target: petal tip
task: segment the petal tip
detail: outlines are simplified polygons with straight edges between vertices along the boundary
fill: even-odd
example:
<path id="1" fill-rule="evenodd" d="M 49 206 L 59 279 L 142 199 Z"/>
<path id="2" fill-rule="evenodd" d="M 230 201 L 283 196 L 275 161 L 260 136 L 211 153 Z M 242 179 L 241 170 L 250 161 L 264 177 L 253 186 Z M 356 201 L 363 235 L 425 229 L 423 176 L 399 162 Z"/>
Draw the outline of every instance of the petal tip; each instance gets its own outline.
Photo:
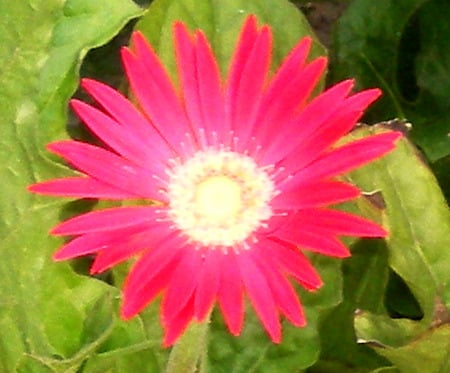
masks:
<path id="1" fill-rule="evenodd" d="M 120 318 L 123 320 L 127 321 L 134 317 L 136 315 L 136 311 L 131 309 L 126 305 L 128 304 L 123 304 L 121 309 L 120 312 Z"/>
<path id="2" fill-rule="evenodd" d="M 52 256 L 53 261 L 58 262 L 63 261 L 69 258 L 67 258 L 67 257 L 62 254 L 61 255 L 61 251 L 56 251 L 58 252 L 55 252 Z"/>

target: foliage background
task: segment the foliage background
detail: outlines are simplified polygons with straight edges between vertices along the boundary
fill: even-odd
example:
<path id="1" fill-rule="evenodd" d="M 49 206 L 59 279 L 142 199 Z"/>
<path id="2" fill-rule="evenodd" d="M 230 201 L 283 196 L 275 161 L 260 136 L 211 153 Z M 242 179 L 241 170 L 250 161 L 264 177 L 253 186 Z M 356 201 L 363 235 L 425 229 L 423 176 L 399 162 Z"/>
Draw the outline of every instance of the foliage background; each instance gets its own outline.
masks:
<path id="1" fill-rule="evenodd" d="M 253 13 L 273 27 L 275 35 L 274 69 L 298 38 L 313 31 L 298 9 L 304 12 L 326 45 L 331 61 L 327 84 L 354 76 L 358 89 L 379 86 L 385 94 L 365 118 L 368 123 L 391 122 L 357 129 L 349 138 L 383 130 L 387 126 L 403 129 L 412 141 L 403 140 L 395 152 L 348 177 L 369 194 L 355 205 L 345 207 L 383 222 L 391 232 L 389 239 L 349 241 L 354 256 L 343 262 L 312 256 L 326 284 L 317 294 L 300 293 L 310 323 L 302 330 L 284 324 L 283 344 L 271 345 L 251 311 L 247 313 L 245 330 L 240 338 L 230 337 L 218 315 L 213 315 L 205 354 L 198 355 L 203 372 L 450 372 L 450 331 L 448 310 L 450 305 L 450 218 L 447 200 L 450 195 L 450 30 L 450 4 L 444 0 L 359 0 L 292 2 L 285 0 L 157 0 L 153 2 L 124 0 L 24 0 L 17 2 L 0 1 L 0 126 L 0 177 L 2 188 L 0 195 L 0 372 L 41 373 L 58 372 L 161 372 L 174 355 L 161 347 L 157 304 L 149 307 L 142 315 L 126 323 L 117 319 L 121 285 L 126 265 L 98 278 L 87 277 L 88 259 L 66 263 L 52 263 L 51 255 L 62 242 L 47 235 L 49 228 L 65 218 L 102 205 L 89 202 L 44 198 L 26 193 L 27 184 L 71 173 L 62 163 L 44 150 L 45 143 L 66 137 L 89 138 L 66 107 L 68 100 L 76 91 L 80 74 L 106 81 L 126 91 L 118 59 L 118 47 L 126 43 L 133 26 L 144 31 L 168 66 L 173 66 L 170 31 L 172 20 L 181 18 L 192 27 L 202 27 L 212 41 L 224 72 L 244 14 Z M 317 42 L 314 55 L 325 53 Z M 410 131 L 404 121 L 412 124 Z"/>

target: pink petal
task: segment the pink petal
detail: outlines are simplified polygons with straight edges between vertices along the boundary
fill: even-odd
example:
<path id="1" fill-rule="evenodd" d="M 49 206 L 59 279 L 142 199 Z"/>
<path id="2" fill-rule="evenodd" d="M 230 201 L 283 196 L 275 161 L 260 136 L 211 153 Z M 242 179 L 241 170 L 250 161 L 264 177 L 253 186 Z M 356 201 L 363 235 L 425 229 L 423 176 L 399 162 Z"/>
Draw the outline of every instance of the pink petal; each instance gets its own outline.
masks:
<path id="1" fill-rule="evenodd" d="M 251 47 L 250 53 L 244 51 L 238 46 L 238 53 L 245 53 L 246 57 L 245 63 L 240 55 L 236 55 L 230 71 L 230 75 L 225 95 L 225 103 L 228 118 L 235 135 L 238 140 L 236 151 L 244 151 L 253 129 L 256 113 L 266 80 L 270 62 L 272 35 L 269 27 L 263 27 Z"/>
<path id="2" fill-rule="evenodd" d="M 95 260 L 90 269 L 90 273 L 93 274 L 102 272 L 127 259 L 141 252 L 150 250 L 154 247 L 159 244 L 160 241 L 169 239 L 171 233 L 159 225 L 147 227 L 139 232 L 127 235 L 122 235 L 123 238 L 119 239 L 115 242 L 105 247 L 97 253 Z"/>
<path id="3" fill-rule="evenodd" d="M 101 273 L 133 257 L 138 254 L 142 251 L 148 249 L 140 242 L 136 241 L 131 243 L 128 241 L 121 244 L 116 244 L 113 246 L 106 248 L 102 250 L 97 253 L 94 261 L 91 266 L 90 271 L 90 275 Z"/>
<path id="4" fill-rule="evenodd" d="M 282 186 L 282 189 L 288 189 L 283 191 L 270 202 L 275 209 L 285 209 L 289 210 L 296 209 L 303 209 L 313 207 L 330 205 L 340 203 L 354 199 L 360 196 L 360 190 L 353 185 L 337 181 L 324 180 L 304 185 L 295 185 L 290 184 Z"/>
<path id="5" fill-rule="evenodd" d="M 181 79 L 186 108 L 191 122 L 200 130 L 204 130 L 202 137 L 205 137 L 209 145 L 214 145 L 214 140 L 213 131 L 217 134 L 219 138 L 223 138 L 224 120 L 224 109 L 222 93 L 220 73 L 215 58 L 206 38 L 202 32 L 195 33 L 195 43 L 190 37 L 185 27 L 182 23 L 175 23 L 175 35 L 177 57 L 179 74 Z"/>
<path id="6" fill-rule="evenodd" d="M 287 130 L 283 127 L 288 127 L 291 138 L 293 129 L 292 122 L 299 108 L 311 94 L 324 72 L 327 64 L 327 59 L 323 57 L 319 57 L 290 78 L 290 83 L 285 85 L 282 90 L 275 92 L 269 92 L 262 102 L 260 111 L 256 123 L 258 124 L 255 130 L 255 136 L 258 140 L 260 145 L 265 149 L 271 149 L 271 143 Z M 263 157 L 269 157 L 265 153 Z"/>
<path id="7" fill-rule="evenodd" d="M 229 251 L 223 261 L 220 281 L 220 285 L 218 293 L 218 302 L 228 328 L 231 334 L 237 336 L 241 333 L 244 318 L 244 314 L 243 291 L 241 278 L 236 261 L 236 254 Z"/>
<path id="8" fill-rule="evenodd" d="M 130 271 L 125 284 L 125 291 L 129 294 L 135 293 L 146 286 L 148 280 L 166 267 L 171 262 L 178 262 L 184 255 L 183 251 L 180 249 L 185 246 L 184 239 L 175 233 L 169 233 L 164 239 L 154 243 L 138 262 Z M 159 236 L 165 237 L 165 234 Z"/>
<path id="9" fill-rule="evenodd" d="M 120 244 L 130 236 L 139 232 L 144 228 L 141 227 L 133 227 L 129 228 L 103 233 L 105 232 L 88 234 L 78 237 L 65 244 L 53 255 L 53 259 L 57 261 L 65 260 L 94 253 L 108 248 L 115 245 Z"/>
<path id="10" fill-rule="evenodd" d="M 95 211 L 80 215 L 65 221 L 54 227 L 51 233 L 55 235 L 76 235 L 81 234 L 115 230 L 132 226 L 141 225 L 145 223 L 149 226 L 160 224 L 156 222 L 158 215 L 155 211 L 159 207 L 124 207 L 112 208 Z"/>
<path id="11" fill-rule="evenodd" d="M 229 114 L 234 109 L 230 102 L 235 98 L 237 94 L 242 73 L 255 44 L 259 34 L 257 29 L 256 18 L 255 16 L 250 16 L 246 18 L 235 49 L 234 57 L 233 55 L 228 75 L 227 84 L 226 82 L 228 100 L 231 104 L 228 108 Z"/>
<path id="12" fill-rule="evenodd" d="M 351 130 L 355 125 L 369 104 L 379 97 L 381 91 L 374 89 L 361 92 L 345 100 L 342 107 L 335 112 L 332 118 L 327 121 L 314 133 L 307 138 L 294 150 L 295 156 L 288 157 L 279 165 L 288 169 L 293 173 L 310 163 L 324 152 L 337 141 Z"/>
<path id="13" fill-rule="evenodd" d="M 325 255 L 342 258 L 351 256 L 348 250 L 336 237 L 329 235 L 324 235 L 325 232 L 320 233 L 311 231 L 309 226 L 305 229 L 301 226 L 291 226 L 282 228 L 274 233 L 274 237 L 291 243 L 302 248 Z"/>
<path id="14" fill-rule="evenodd" d="M 257 19 L 255 15 L 251 15 L 246 18 L 242 27 L 232 60 L 228 77 L 228 85 L 233 86 L 237 85 L 240 78 L 240 73 L 246 63 L 251 52 L 251 50 L 258 36 Z"/>
<path id="15" fill-rule="evenodd" d="M 196 48 L 194 41 L 186 27 L 182 22 L 176 22 L 173 29 L 174 35 L 175 51 L 178 74 L 180 78 L 181 90 L 187 114 L 193 126 L 196 127 L 205 129 L 202 109 L 202 103 L 200 97 L 198 77 L 197 75 L 196 56 L 195 50 Z"/>
<path id="16" fill-rule="evenodd" d="M 258 316 L 265 328 L 274 343 L 279 343 L 281 340 L 281 327 L 273 295 L 266 278 L 247 252 L 242 252 L 237 256 L 237 260 L 243 282 L 250 300 Z"/>
<path id="17" fill-rule="evenodd" d="M 111 199 L 116 200 L 137 198 L 140 196 L 129 191 L 129 192 L 121 190 L 97 180 L 87 177 L 65 177 L 67 178 L 55 179 L 42 182 L 28 186 L 28 190 L 31 192 L 47 195 L 81 198 L 92 198 Z"/>
<path id="18" fill-rule="evenodd" d="M 303 144 L 303 147 L 316 147 L 316 154 L 317 154 L 333 144 L 338 140 L 345 135 L 354 127 L 356 123 L 370 104 L 374 102 L 381 94 L 380 89 L 370 89 L 358 93 L 346 99 L 343 103 L 341 108 L 336 111 L 331 119 L 326 122 L 311 135 L 307 142 Z"/>
<path id="19" fill-rule="evenodd" d="M 218 250 L 208 250 L 205 254 L 204 262 L 201 271 L 195 296 L 194 308 L 195 312 L 195 316 L 199 321 L 203 320 L 211 309 L 218 292 L 220 278 L 220 274 L 222 267 L 222 261 L 224 254 Z"/>
<path id="20" fill-rule="evenodd" d="M 125 281 L 123 293 L 124 295 L 124 300 L 121 312 L 122 317 L 125 319 L 131 318 L 138 313 L 158 295 L 161 291 L 167 287 L 179 262 L 182 258 L 184 254 L 184 242 L 182 238 L 177 235 L 173 235 L 157 244 L 137 261 L 130 271 L 128 276 Z"/>
<path id="21" fill-rule="evenodd" d="M 165 332 L 163 342 L 163 347 L 168 347 L 174 344 L 183 333 L 192 319 L 194 313 L 193 298 L 192 296 L 185 306 L 179 313 L 176 318 L 170 321 L 165 327 Z"/>
<path id="22" fill-rule="evenodd" d="M 315 290 L 321 287 L 323 283 L 318 273 L 303 253 L 293 245 L 286 242 L 280 241 L 265 240 L 260 244 L 265 246 L 265 250 L 261 250 L 261 255 L 269 262 L 276 261 L 283 271 L 293 276 L 296 281 L 309 290 Z"/>
<path id="23" fill-rule="evenodd" d="M 98 147 L 89 144 L 70 140 L 57 142 L 47 145 L 48 150 L 64 158 L 79 170 L 100 181 L 125 191 L 130 191 L 142 197 L 155 199 L 158 194 L 157 186 L 151 173 L 108 151 Z"/>
<path id="24" fill-rule="evenodd" d="M 176 318 L 178 314 L 185 306 L 191 297 L 193 297 L 198 284 L 199 277 L 202 270 L 203 262 L 200 253 L 191 247 L 184 248 L 188 251 L 183 257 L 176 268 L 168 285 L 167 291 L 162 304 L 162 318 L 165 325 L 170 324 L 172 320 Z"/>
<path id="25" fill-rule="evenodd" d="M 293 120 L 281 127 L 279 127 L 276 135 L 268 145 L 261 157 L 262 164 L 271 164 L 276 163 L 283 159 L 302 144 L 302 142 L 312 134 L 328 120 L 333 117 L 334 112 L 340 107 L 352 88 L 354 83 L 352 80 L 346 80 L 335 85 L 319 95 L 310 102 Z"/>
<path id="26" fill-rule="evenodd" d="M 124 290 L 123 295 L 123 301 L 121 311 L 121 319 L 127 320 L 135 316 L 153 301 L 157 295 L 158 295 L 166 289 L 178 261 L 174 259 L 174 261 L 167 263 L 167 265 L 158 272 L 150 276 L 139 290 L 132 292 Z"/>
<path id="27" fill-rule="evenodd" d="M 252 253 L 252 259 L 257 263 L 271 290 L 276 304 L 279 309 L 288 319 L 291 323 L 297 326 L 305 326 L 306 322 L 304 314 L 296 292 L 285 276 L 280 273 L 279 269 L 273 260 L 267 260 L 267 256 L 262 257 L 259 253 L 265 249 L 264 244 L 257 248 L 259 252 L 254 251 Z"/>
<path id="28" fill-rule="evenodd" d="M 91 79 L 82 79 L 81 85 L 102 107 L 116 121 L 128 129 L 128 131 L 133 133 L 144 142 L 150 153 L 151 151 L 153 162 L 157 161 L 163 163 L 168 159 L 172 157 L 173 153 L 170 149 L 169 145 L 163 140 L 161 136 L 147 119 L 143 117 L 141 113 L 136 109 L 130 101 L 114 89 L 106 85 Z"/>
<path id="29" fill-rule="evenodd" d="M 375 135 L 351 142 L 329 152 L 298 172 L 293 178 L 293 182 L 304 182 L 332 177 L 348 172 L 381 157 L 395 148 L 394 142 L 403 135 L 399 132 L 387 132 L 381 134 Z"/>
<path id="30" fill-rule="evenodd" d="M 137 57 L 126 47 L 121 50 L 123 64 L 128 78 L 133 91 L 139 104 L 166 141 L 181 155 L 183 151 L 179 144 L 185 144 L 190 135 L 192 139 L 193 134 L 183 108 L 174 88 L 167 74 L 156 55 L 140 33 L 133 33 L 133 43 L 137 52 Z M 196 138 L 192 140 L 196 143 Z"/>
<path id="31" fill-rule="evenodd" d="M 327 234 L 366 237 L 384 237 L 388 234 L 382 227 L 366 219 L 343 211 L 324 209 L 309 209 L 298 211 L 291 221 L 291 224 L 297 226 L 310 226 L 310 229 L 319 232 L 327 232 Z"/>
<path id="32" fill-rule="evenodd" d="M 95 134 L 106 144 L 123 157 L 136 164 L 144 167 L 159 175 L 165 175 L 166 163 L 167 159 L 163 161 L 155 162 L 145 143 L 135 136 L 131 130 L 120 125 L 102 112 L 83 102 L 74 99 L 70 101 L 74 110 L 83 121 L 91 130 Z"/>
<path id="33" fill-rule="evenodd" d="M 274 110 L 265 105 L 274 105 L 275 103 L 280 115 L 283 107 L 283 109 L 290 107 L 292 109 L 288 110 L 288 115 L 292 115 L 292 110 L 301 103 L 297 95 L 292 95 L 291 89 L 297 85 L 299 78 L 300 80 L 304 78 L 304 67 L 305 61 L 311 47 L 312 39 L 309 37 L 304 37 L 292 50 L 282 63 L 282 64 L 270 82 L 264 94 L 261 106 L 262 111 Z M 306 88 L 304 92 L 296 88 L 297 92 L 306 97 L 310 87 L 305 84 Z M 281 105 L 285 100 L 292 101 L 290 105 Z"/>

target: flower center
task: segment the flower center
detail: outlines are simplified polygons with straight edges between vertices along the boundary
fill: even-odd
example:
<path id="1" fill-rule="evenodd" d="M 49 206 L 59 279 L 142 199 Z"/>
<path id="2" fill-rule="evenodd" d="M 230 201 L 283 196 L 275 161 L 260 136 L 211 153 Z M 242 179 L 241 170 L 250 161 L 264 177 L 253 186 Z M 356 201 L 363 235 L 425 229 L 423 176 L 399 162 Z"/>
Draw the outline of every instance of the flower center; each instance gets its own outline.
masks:
<path id="1" fill-rule="evenodd" d="M 236 219 L 242 207 L 241 194 L 241 188 L 238 182 L 234 181 L 229 176 L 212 176 L 201 182 L 197 186 L 195 201 L 195 208 L 199 216 L 222 225 Z"/>
<path id="2" fill-rule="evenodd" d="M 178 228 L 192 241 L 202 246 L 215 247 L 245 246 L 245 242 L 272 214 L 269 203 L 274 194 L 274 185 L 268 173 L 257 166 L 253 159 L 248 156 L 229 151 L 218 151 L 208 150 L 197 153 L 184 163 L 176 165 L 169 173 L 170 177 L 168 188 L 169 204 L 169 216 Z"/>

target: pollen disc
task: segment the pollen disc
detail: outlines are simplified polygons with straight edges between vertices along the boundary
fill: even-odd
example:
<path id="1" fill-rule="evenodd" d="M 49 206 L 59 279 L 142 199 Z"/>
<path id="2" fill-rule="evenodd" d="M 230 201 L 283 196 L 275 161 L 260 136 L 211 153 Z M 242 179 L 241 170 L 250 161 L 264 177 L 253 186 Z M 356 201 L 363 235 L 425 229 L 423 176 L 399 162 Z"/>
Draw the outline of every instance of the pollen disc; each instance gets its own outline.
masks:
<path id="1" fill-rule="evenodd" d="M 269 203 L 275 192 L 274 185 L 268 173 L 258 166 L 253 159 L 248 156 L 229 151 L 217 151 L 209 150 L 196 153 L 193 157 L 182 163 L 176 165 L 169 172 L 170 177 L 168 186 L 169 208 L 169 216 L 179 230 L 183 232 L 190 240 L 202 246 L 215 247 L 245 246 L 244 242 L 250 237 L 252 233 L 271 217 L 272 213 Z"/>

